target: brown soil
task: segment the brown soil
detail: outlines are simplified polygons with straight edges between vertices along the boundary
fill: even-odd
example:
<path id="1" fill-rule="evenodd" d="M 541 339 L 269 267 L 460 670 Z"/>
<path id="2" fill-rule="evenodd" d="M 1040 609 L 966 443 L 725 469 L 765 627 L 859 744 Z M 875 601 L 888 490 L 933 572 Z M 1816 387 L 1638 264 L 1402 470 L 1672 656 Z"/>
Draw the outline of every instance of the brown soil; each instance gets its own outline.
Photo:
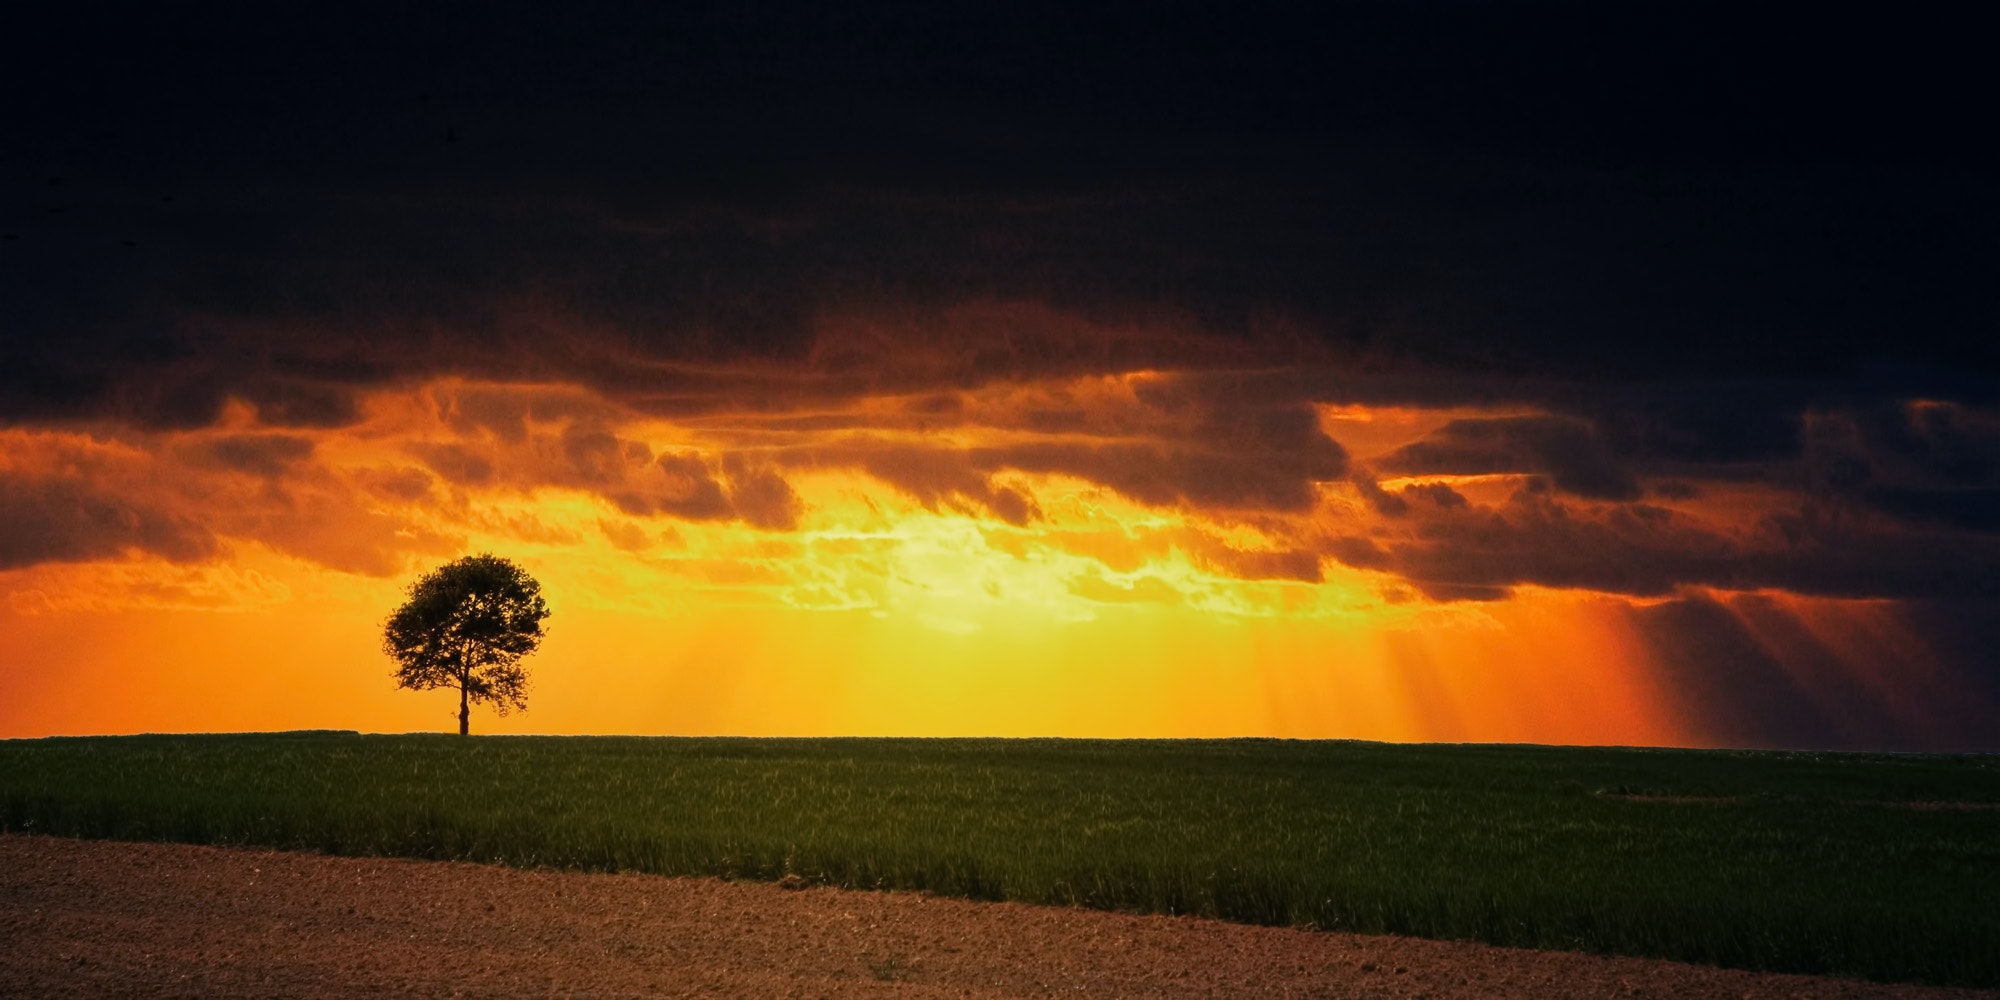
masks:
<path id="1" fill-rule="evenodd" d="M 598 875 L 486 866 L 0 835 L 0 997 L 201 996 L 734 997 L 1629 997 L 1971 997 L 1978 993 L 1714 969 L 1660 961 L 1506 949 L 1473 944 L 1245 926 L 1201 920 L 962 901 L 909 893 L 877 893 L 636 875 Z"/>

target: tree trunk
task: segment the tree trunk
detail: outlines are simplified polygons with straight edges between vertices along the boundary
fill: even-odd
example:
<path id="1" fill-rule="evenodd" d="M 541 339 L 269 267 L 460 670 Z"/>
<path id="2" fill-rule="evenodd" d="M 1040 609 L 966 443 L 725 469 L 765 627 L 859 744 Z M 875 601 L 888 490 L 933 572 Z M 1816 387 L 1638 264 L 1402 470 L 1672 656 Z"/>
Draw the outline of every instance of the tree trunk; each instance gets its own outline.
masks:
<path id="1" fill-rule="evenodd" d="M 469 703 L 466 688 L 461 685 L 461 703 L 459 715 L 459 734 L 463 736 L 469 734 Z"/>

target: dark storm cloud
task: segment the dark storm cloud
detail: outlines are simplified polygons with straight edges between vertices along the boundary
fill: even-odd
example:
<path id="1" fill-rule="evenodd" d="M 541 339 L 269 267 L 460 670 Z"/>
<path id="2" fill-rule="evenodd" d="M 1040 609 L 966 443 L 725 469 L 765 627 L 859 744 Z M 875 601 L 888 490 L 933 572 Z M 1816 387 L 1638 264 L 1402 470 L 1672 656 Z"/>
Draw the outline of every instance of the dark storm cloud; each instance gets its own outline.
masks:
<path id="1" fill-rule="evenodd" d="M 691 521 L 739 520 L 766 531 L 794 529 L 804 508 L 795 491 L 770 464 L 730 453 L 711 457 L 695 451 L 668 450 L 656 454 L 646 442 L 621 437 L 597 419 L 604 405 L 570 400 L 552 403 L 532 388 L 519 393 L 525 398 L 503 404 L 501 389 L 459 390 L 440 415 L 446 425 L 469 435 L 461 441 L 418 441 L 403 448 L 446 482 L 458 487 L 505 488 L 527 494 L 550 486 L 596 495 L 630 516 L 660 515 Z M 591 415 L 567 420 L 558 427 L 530 428 L 524 415 L 532 411 L 540 416 L 581 412 Z M 382 476 L 371 476 L 364 485 L 379 490 Z M 427 491 L 429 478 L 409 469 L 422 479 L 417 497 Z"/>
<path id="2" fill-rule="evenodd" d="M 404 467 L 400 468 L 358 470 L 355 475 L 357 484 L 368 493 L 381 498 L 404 503 L 415 503 L 431 496 L 434 483 L 434 478 L 420 469 Z"/>
<path id="3" fill-rule="evenodd" d="M 1331 543 L 1328 554 L 1358 567 L 1393 571 L 1437 599 L 1504 597 L 1510 587 L 1523 584 L 1589 589 L 1638 595 L 1661 595 L 1689 583 L 1720 583 L 1736 570 L 1737 545 L 1730 539 L 1672 511 L 1643 504 L 1620 504 L 1602 510 L 1572 505 L 1543 490 L 1523 488 L 1502 505 L 1412 503 L 1394 533 L 1373 539 L 1345 538 Z"/>
<path id="4" fill-rule="evenodd" d="M 815 187 L 774 208 L 776 233 L 739 211 L 695 227 L 673 224 L 698 204 L 619 206 L 562 191 L 562 177 L 484 195 L 350 194 L 341 213 L 262 205 L 276 233 L 202 251 L 165 250 L 157 266 L 132 274 L 76 266 L 89 306 L 46 312 L 32 306 L 52 291 L 29 260 L 10 266 L 0 412 L 19 420 L 110 417 L 156 427 L 212 423 L 229 397 L 251 401 L 267 425 L 331 426 L 353 419 L 353 389 L 444 374 L 583 382 L 623 398 L 654 398 L 660 411 L 734 401 L 738 388 L 719 378 L 691 379 L 659 362 L 806 361 L 851 392 L 880 387 L 905 351 L 930 362 L 911 376 L 962 382 L 1158 365 L 1338 362 L 1419 372 L 1562 376 L 1567 383 L 1651 378 L 1630 395 L 1604 391 L 1602 432 L 1667 456 L 1755 458 L 1791 443 L 1798 407 L 1885 354 L 1918 362 L 1873 392 L 1954 398 L 1991 389 L 1961 382 L 1994 366 L 1960 351 L 1985 339 L 1943 334 L 1991 325 L 1991 314 L 1934 315 L 1939 289 L 1913 289 L 1908 314 L 1881 319 L 1909 336 L 1828 343 L 1817 332 L 1855 322 L 1852 316 L 1775 315 L 1751 332 L 1734 304 L 1676 305 L 1683 317 L 1668 329 L 1643 302 L 1617 308 L 1597 302 L 1606 294 L 1561 268 L 1517 276 L 1483 227 L 1448 221 L 1426 229 L 1424 203 L 1485 198 L 1469 177 L 1435 177 L 1430 186 L 1357 198 L 1391 206 L 1374 225 L 1299 180 L 1259 181 L 1226 173 L 1149 198 L 1073 203 L 1056 194 L 971 190 L 924 198 Z M 828 317 L 904 313 L 976 300 L 1043 304 L 1042 326 L 1065 314 L 1097 319 L 1098 333 L 1067 337 L 1022 321 L 1015 331 L 964 329 L 926 353 L 910 334 L 828 351 Z M 1202 346 L 1106 339 L 1102 328 L 1172 318 L 1205 336 Z M 1702 245 L 1669 267 L 1603 248 L 1610 261 L 1700 282 Z M 1603 316 L 1528 318 L 1504 300 L 1523 294 Z M 1916 269 L 1859 235 L 1850 255 L 1883 266 Z M 1521 240 L 1558 240 L 1523 220 Z M 1806 389 L 1743 379 L 1807 378 Z M 1957 280 L 1946 267 L 1921 279 L 1934 284 Z M 872 378 L 838 376 L 861 367 L 885 367 Z M 649 220 L 634 232 L 614 212 Z M 1364 172 L 1344 185 L 1385 184 Z M 1780 288 L 1772 297 L 1824 301 Z M 1710 374 L 1739 379 L 1719 391 Z M 1744 344 L 1773 356 L 1743 358 Z M 1604 224 L 1645 229 L 1643 219 Z"/>
<path id="5" fill-rule="evenodd" d="M 862 439 L 782 457 L 802 467 L 855 467 L 886 483 L 933 511 L 952 505 L 967 505 L 988 511 L 1012 524 L 1021 525 L 1039 514 L 1030 501 L 1012 489 L 994 484 L 989 477 L 994 470 L 982 464 L 966 449 L 902 444 Z"/>
<path id="6" fill-rule="evenodd" d="M 1357 568 L 1393 572 L 1435 599 L 1501 599 L 1518 585 L 1585 589 L 1638 596 L 1664 596 L 1690 585 L 1745 591 L 1769 588 L 1834 597 L 1943 598 L 1955 596 L 2000 599 L 2000 539 L 1880 517 L 1853 518 L 1809 502 L 1795 511 L 1769 514 L 1751 529 L 1725 530 L 1686 513 L 1645 503 L 1589 503 L 1568 500 L 1532 482 L 1500 504 L 1478 505 L 1426 497 L 1427 503 L 1410 503 L 1376 535 L 1334 534 L 1320 545 L 1327 556 Z"/>
<path id="7" fill-rule="evenodd" d="M 555 480 L 558 484 L 590 489 L 600 489 L 623 481 L 632 469 L 645 467 L 653 458 L 650 448 L 643 442 L 621 440 L 609 430 L 580 423 L 572 423 L 563 428 L 558 437 L 561 473 Z"/>
<path id="8" fill-rule="evenodd" d="M 691 521 L 740 520 L 759 529 L 779 531 L 795 529 L 803 504 L 788 482 L 767 466 L 750 462 L 737 455 L 725 455 L 717 462 L 695 453 L 666 452 L 652 459 L 644 444 L 630 441 L 619 444 L 624 464 L 618 473 L 588 485 L 627 513 L 637 515 L 662 514 Z"/>
<path id="9" fill-rule="evenodd" d="M 1106 485 L 1137 501 L 1158 506 L 1184 505 L 1201 510 L 1308 510 L 1315 499 L 1314 482 L 1339 479 L 1346 471 L 1346 455 L 1337 443 L 1314 432 L 1311 439 L 1302 437 L 1292 449 L 1258 451 L 1233 449 L 1227 444 L 1204 448 L 1199 440 L 1192 446 L 1034 444 L 973 451 L 971 460 L 993 468 L 1013 468 L 1031 472 L 1078 475 Z"/>
<path id="10" fill-rule="evenodd" d="M 432 471 L 448 482 L 463 486 L 480 486 L 492 481 L 494 473 L 493 462 L 462 444 L 417 442 L 407 446 L 410 453 L 426 463 Z"/>
<path id="11" fill-rule="evenodd" d="M 305 429 L 341 427 L 351 424 L 359 418 L 352 387 L 347 385 L 316 383 L 299 378 L 252 380 L 240 387 L 239 398 L 253 406 L 259 422 L 268 426 Z"/>
<path id="12" fill-rule="evenodd" d="M 1249 402 L 1176 389 L 1169 379 L 1140 388 L 1138 408 L 1095 404 L 1063 423 L 1078 430 L 1094 424 L 1099 436 L 1067 441 L 1060 434 L 1003 444 L 948 444 L 862 434 L 779 452 L 778 460 L 794 467 L 857 467 L 933 509 L 954 502 L 970 503 L 1017 525 L 1039 516 L 1032 500 L 992 478 L 1008 472 L 1066 475 L 1101 484 L 1141 503 L 1211 512 L 1278 511 L 1305 513 L 1316 501 L 1315 483 L 1341 480 L 1349 471 L 1346 450 L 1319 430 L 1314 410 L 1300 402 Z M 1042 429 L 1044 411 L 1033 407 L 1007 412 L 1000 429 Z"/>
<path id="13" fill-rule="evenodd" d="M 1901 520 L 1936 528 L 1985 533 L 2000 531 L 2000 411 L 1943 402 L 1922 402 L 1880 405 L 1859 410 L 1810 414 L 1805 423 L 1803 458 L 1808 486 L 1829 504 L 1859 506 Z"/>
<path id="14" fill-rule="evenodd" d="M 1901 393 L 1994 373 L 1991 231 L 2000 207 L 1982 180 L 1991 155 L 1959 123 L 1976 118 L 1974 33 L 1817 15 L 1803 44 L 1792 18 L 1703 5 L 1660 11 L 1563 4 L 1449 11 L 1333 6 L 1282 15 L 1200 4 L 1142 11 L 1111 4 L 859 10 L 593 5 L 563 11 L 414 11 L 362 4 L 301 17 L 190 7 L 85 24 L 23 23 L 9 91 L 29 94 L 0 156 L 1 280 L 0 419 L 115 419 L 164 428 L 210 423 L 229 397 L 252 402 L 267 425 L 332 426 L 354 419 L 352 389 L 446 373 L 571 380 L 670 406 L 696 399 L 647 362 L 808 358 L 824 340 L 823 319 L 986 300 L 1031 302 L 1095 318 L 1179 316 L 1221 346 L 1281 361 L 1306 356 L 1433 372 L 1495 372 L 1589 380 L 1855 378 L 1890 362 L 1910 366 Z M 1785 406 L 1740 406 L 1737 421 L 1667 389 L 1656 413 L 1601 432 L 1699 452 L 1782 443 Z M 969 354 L 958 373 L 973 378 L 1129 367 L 1173 350 L 1029 336 L 1029 351 Z M 1719 433 L 1679 438 L 1707 418 Z"/>
<path id="15" fill-rule="evenodd" d="M 659 456 L 657 464 L 666 477 L 666 488 L 648 500 L 634 495 L 619 498 L 619 505 L 628 512 L 647 513 L 656 510 L 689 520 L 710 520 L 729 516 L 732 507 L 707 464 L 696 454 L 665 453 Z"/>
<path id="16" fill-rule="evenodd" d="M 739 517 L 752 526 L 767 530 L 781 531 L 795 529 L 804 505 L 788 482 L 773 469 L 756 466 L 732 454 L 723 461 L 730 483 L 730 501 Z"/>
<path id="17" fill-rule="evenodd" d="M 230 435 L 205 440 L 192 448 L 193 456 L 199 461 L 215 464 L 228 469 L 269 477 L 281 475 L 312 454 L 316 444 L 310 439 L 282 434 L 262 434 L 258 435 Z"/>
<path id="18" fill-rule="evenodd" d="M 771 468 L 730 453 L 716 463 L 696 453 L 665 452 L 654 463 L 663 477 L 637 476 L 609 496 L 627 514 L 662 514 L 693 521 L 738 519 L 754 527 L 774 532 L 795 529 L 804 504 L 787 481 Z"/>
<path id="19" fill-rule="evenodd" d="M 1467 506 L 1467 499 L 1462 495 L 1443 483 L 1427 483 L 1408 486 L 1399 491 L 1402 497 L 1427 502 L 1439 508 L 1448 510 Z"/>
<path id="20" fill-rule="evenodd" d="M 1982 533 L 2000 532 L 2000 489 L 1986 488 L 1932 490 L 1880 487 L 1866 491 L 1865 500 L 1876 509 L 1899 519 Z"/>
<path id="21" fill-rule="evenodd" d="M 1376 462 L 1382 471 L 1412 475 L 1517 473 L 1530 472 L 1548 474 L 1560 490 L 1596 499 L 1634 499 L 1642 492 L 1630 473 L 1619 465 L 1590 424 L 1568 417 L 1512 417 L 1507 418 L 1455 420 L 1424 440 L 1406 446 Z"/>
<path id="22" fill-rule="evenodd" d="M 1409 574 L 1435 595 L 1489 596 L 1526 582 L 1656 595 L 1690 583 L 1902 595 L 1991 586 L 2000 311 L 1992 153 L 1964 123 L 1983 113 L 1978 31 L 1821 11 L 1810 21 L 1728 7 L 1361 8 L 1263 16 L 1220 5 L 925 7 L 900 12 L 809 5 L 701 10 L 635 3 L 550 12 L 339 7 L 297 16 L 179 7 L 86 26 L 22 24 L 8 92 L 26 93 L 1 160 L 0 424 L 207 428 L 246 403 L 264 430 L 356 425 L 366 392 L 456 376 L 484 382 L 441 396 L 440 416 L 459 439 L 407 445 L 446 484 L 586 489 L 628 512 L 791 526 L 801 505 L 779 470 L 831 466 L 865 470 L 929 506 L 980 509 L 1019 525 L 1041 516 L 1008 472 L 1078 475 L 1144 503 L 1232 513 L 1312 511 L 1322 483 L 1351 479 L 1390 528 L 1336 532 L 1335 558 Z M 1537 415 L 1461 421 L 1362 468 L 1314 425 L 1313 402 L 1508 409 Z M 992 417 L 967 400 L 980 387 L 1136 370 L 1172 370 L 1127 408 L 1049 397 Z M 1667 509 L 1726 482 L 1796 491 L 1797 503 L 1747 540 Z M 1559 491 L 1483 506 L 1437 484 L 1383 492 L 1372 475 L 1539 474 Z M 726 449 L 657 455 L 617 433 L 631 412 L 738 430 Z M 251 440 L 207 445 L 215 462 L 269 472 L 295 459 Z M 999 427 L 1016 439 L 936 448 L 898 435 L 948 427 Z M 910 398 L 897 421 L 850 405 L 885 392 Z M 783 433 L 844 431 L 855 439 L 781 448 Z"/>
<path id="23" fill-rule="evenodd" d="M 118 557 L 130 551 L 143 552 L 180 563 L 209 557 L 216 551 L 216 540 L 204 526 L 173 513 L 114 493 L 96 490 L 80 479 L 61 477 L 52 478 L 0 475 L 0 569 L 10 569 L 47 562 L 69 562 Z"/>

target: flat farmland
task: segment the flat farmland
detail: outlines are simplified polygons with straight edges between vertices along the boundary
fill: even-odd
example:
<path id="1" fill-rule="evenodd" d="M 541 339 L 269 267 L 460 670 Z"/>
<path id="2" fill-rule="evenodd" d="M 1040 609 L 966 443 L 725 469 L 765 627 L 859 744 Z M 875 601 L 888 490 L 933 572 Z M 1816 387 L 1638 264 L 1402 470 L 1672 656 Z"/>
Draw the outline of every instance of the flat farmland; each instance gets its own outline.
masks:
<path id="1" fill-rule="evenodd" d="M 265 847 L 316 852 L 921 891 L 978 899 L 1210 917 L 1237 922 L 1673 959 L 1739 968 L 1965 986 L 2000 985 L 2000 757 L 1930 756 L 1308 742 L 381 736 L 302 734 L 105 737 L 0 741 L 0 831 L 77 837 Z"/>

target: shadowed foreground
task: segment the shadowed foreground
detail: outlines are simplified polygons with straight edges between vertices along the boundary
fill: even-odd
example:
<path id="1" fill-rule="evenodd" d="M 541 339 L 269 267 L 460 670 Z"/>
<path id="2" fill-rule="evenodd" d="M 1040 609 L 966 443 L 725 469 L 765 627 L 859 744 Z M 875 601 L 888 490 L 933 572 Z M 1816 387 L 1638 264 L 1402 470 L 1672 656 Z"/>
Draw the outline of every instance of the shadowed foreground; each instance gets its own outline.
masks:
<path id="1" fill-rule="evenodd" d="M 1652 957 L 1755 970 L 1994 988 L 2000 979 L 2000 758 L 1266 741 L 955 740 L 385 736 L 303 733 L 0 740 L 0 832 L 240 846 L 599 871 L 772 880 L 794 874 L 816 884 L 1232 920 L 1247 923 Z"/>
<path id="2" fill-rule="evenodd" d="M 6 835 L 0 843 L 0 995 L 57 997 L 349 995 L 902 997 L 1420 997 L 1973 997 L 1970 991 L 1724 970 L 1662 961 L 1508 949 L 1476 944 L 1246 926 L 1211 921 L 820 888 L 792 892 L 769 883 L 521 870 L 494 866 Z"/>

